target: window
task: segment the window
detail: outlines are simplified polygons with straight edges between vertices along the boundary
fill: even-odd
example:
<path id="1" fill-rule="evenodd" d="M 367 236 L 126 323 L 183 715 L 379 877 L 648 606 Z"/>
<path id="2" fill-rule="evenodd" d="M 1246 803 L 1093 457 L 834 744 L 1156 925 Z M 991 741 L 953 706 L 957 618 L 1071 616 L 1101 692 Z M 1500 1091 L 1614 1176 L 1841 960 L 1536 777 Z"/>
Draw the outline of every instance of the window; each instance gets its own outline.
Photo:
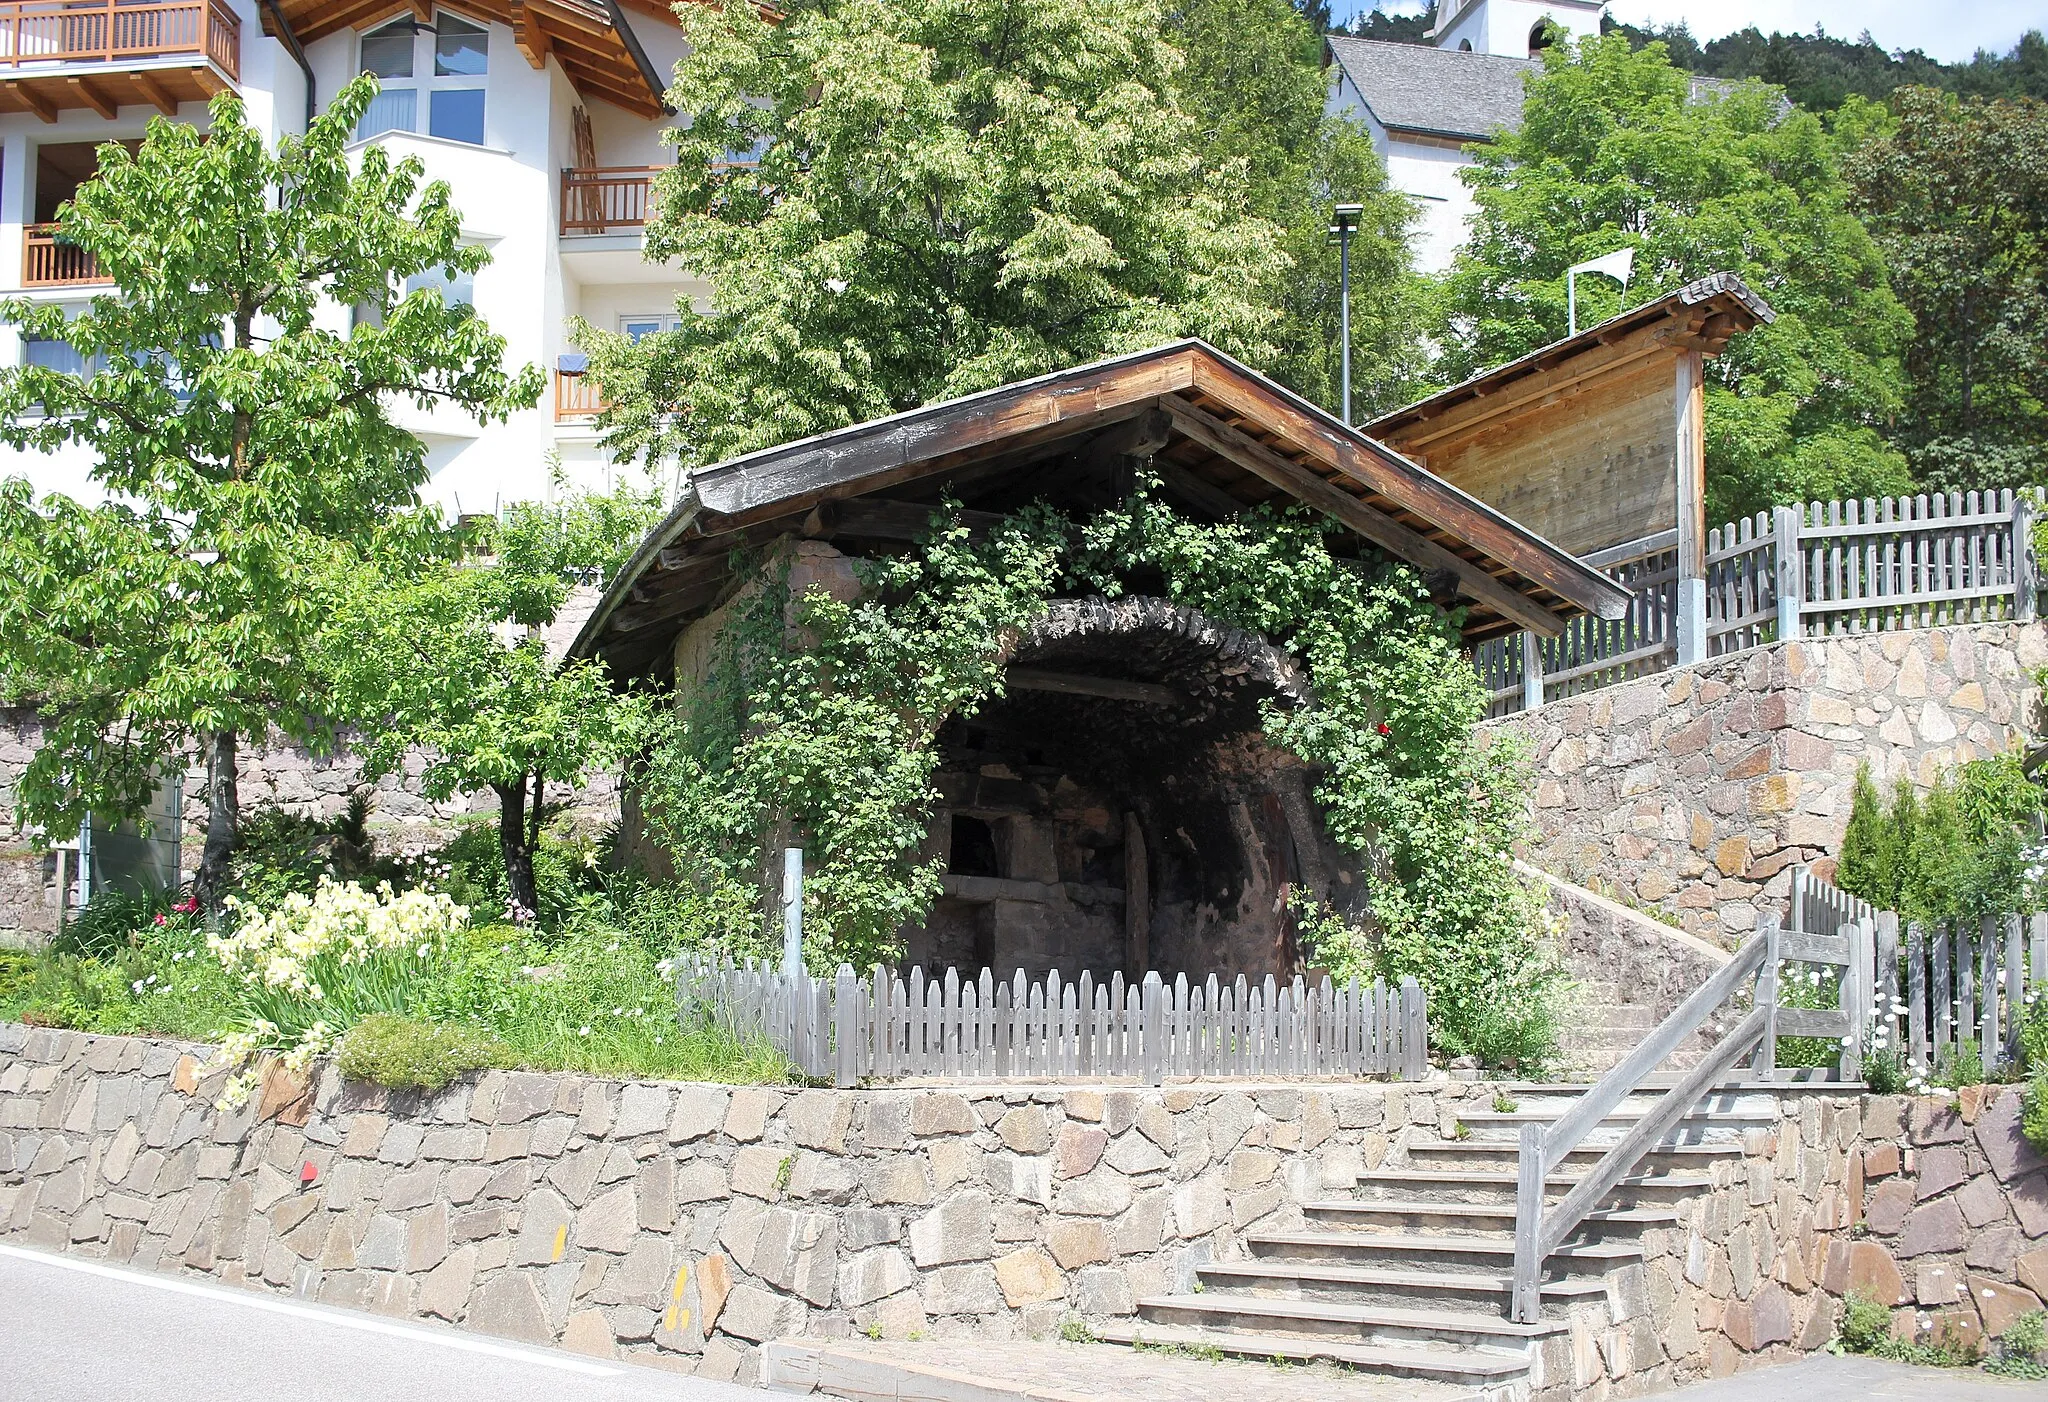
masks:
<path id="1" fill-rule="evenodd" d="M 26 364 L 56 371 L 83 379 L 97 372 L 96 358 L 90 361 L 66 340 L 29 338 L 25 342 Z"/>
<path id="2" fill-rule="evenodd" d="M 443 12 L 430 27 L 407 16 L 364 34 L 361 40 L 361 70 L 379 77 L 382 89 L 359 123 L 358 138 L 364 140 L 389 131 L 423 131 L 429 135 L 476 145 L 484 144 L 488 32 L 481 26 Z"/>
<path id="3" fill-rule="evenodd" d="M 474 278 L 473 274 L 442 267 L 408 277 L 398 295 L 400 299 L 428 287 L 437 290 L 445 303 L 451 306 L 474 306 Z M 352 325 L 381 327 L 384 323 L 384 310 L 371 301 L 355 304 L 351 311 Z"/>
<path id="4" fill-rule="evenodd" d="M 641 315 L 622 315 L 619 319 L 620 333 L 631 341 L 637 342 L 649 335 L 665 331 L 673 331 L 681 328 L 683 318 L 679 315 L 668 313 Z"/>

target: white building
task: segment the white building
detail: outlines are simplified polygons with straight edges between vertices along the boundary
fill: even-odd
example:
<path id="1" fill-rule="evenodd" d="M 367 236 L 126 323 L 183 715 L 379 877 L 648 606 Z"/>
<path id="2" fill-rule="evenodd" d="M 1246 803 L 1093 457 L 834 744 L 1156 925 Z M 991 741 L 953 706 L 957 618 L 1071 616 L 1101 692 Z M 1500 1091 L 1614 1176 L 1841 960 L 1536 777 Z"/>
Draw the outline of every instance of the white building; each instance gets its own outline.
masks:
<path id="1" fill-rule="evenodd" d="M 1465 239 L 1474 202 L 1457 172 L 1473 162 L 1465 146 L 1490 141 L 1499 129 L 1513 129 L 1520 122 L 1525 74 L 1538 66 L 1533 56 L 1553 23 L 1575 39 L 1598 33 L 1604 0 L 1443 0 L 1431 37 L 1434 47 L 1331 36 L 1327 46 L 1330 93 L 1326 110 L 1365 123 L 1394 188 L 1416 200 L 1421 212 L 1412 243 L 1417 269 L 1434 274 L 1446 268 Z"/>
<path id="2" fill-rule="evenodd" d="M 504 502 L 547 494 L 555 462 L 578 484 L 605 486 L 613 469 L 596 444 L 588 382 L 560 372 L 572 314 L 632 335 L 673 322 L 680 298 L 702 302 L 710 289 L 680 269 L 648 264 L 641 255 L 651 176 L 669 154 L 658 136 L 670 119 L 660 98 L 685 47 L 679 23 L 661 0 L 560 0 L 465 0 L 456 10 L 390 0 L 25 0 L 0 9 L 0 292 L 79 306 L 99 288 L 92 261 L 51 237 L 57 206 L 95 171 L 94 146 L 109 140 L 136 141 L 159 112 L 203 127 L 209 95 L 233 87 L 268 140 L 297 131 L 358 71 L 377 72 L 385 88 L 360 128 L 360 140 L 421 158 L 429 177 L 448 181 L 467 236 L 491 251 L 490 266 L 448 294 L 468 298 L 508 344 L 507 363 L 548 366 L 550 385 L 538 408 L 486 429 L 456 413 L 399 411 L 427 445 L 432 478 L 425 494 L 452 512 L 488 512 Z M 43 458 L 0 460 L 0 474 L 27 474 L 38 488 L 92 497 L 85 454 L 75 449 Z M 63 363 L 68 346 L 26 345 L 10 328 L 0 332 L 1 363 Z"/>

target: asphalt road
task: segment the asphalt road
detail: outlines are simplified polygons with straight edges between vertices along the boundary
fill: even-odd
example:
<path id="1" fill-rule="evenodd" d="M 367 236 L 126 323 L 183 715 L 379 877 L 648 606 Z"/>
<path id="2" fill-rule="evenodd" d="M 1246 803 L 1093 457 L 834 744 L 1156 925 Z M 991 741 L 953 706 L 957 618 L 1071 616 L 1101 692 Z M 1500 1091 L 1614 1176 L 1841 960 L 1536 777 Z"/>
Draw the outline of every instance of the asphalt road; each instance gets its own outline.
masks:
<path id="1" fill-rule="evenodd" d="M 1743 1373 L 1657 1395 L 1661 1402 L 2030 1402 L 2048 1399 L 2048 1383 L 2014 1381 L 1971 1370 L 1916 1367 L 1869 1358 L 1818 1354 L 1795 1363 Z"/>
<path id="2" fill-rule="evenodd" d="M 0 1246 L 0 1402 L 380 1402 L 419 1398 L 442 1402 L 761 1402 L 756 1390 L 493 1340 L 484 1336 L 392 1320 L 272 1295 Z"/>

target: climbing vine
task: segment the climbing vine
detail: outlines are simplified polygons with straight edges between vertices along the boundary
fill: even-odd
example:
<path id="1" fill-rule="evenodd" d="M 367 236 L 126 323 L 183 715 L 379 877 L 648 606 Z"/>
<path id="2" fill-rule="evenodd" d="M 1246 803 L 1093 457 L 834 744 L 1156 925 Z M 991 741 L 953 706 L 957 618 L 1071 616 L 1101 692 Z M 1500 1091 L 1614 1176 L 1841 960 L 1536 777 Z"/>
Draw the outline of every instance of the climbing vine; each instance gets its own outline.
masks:
<path id="1" fill-rule="evenodd" d="M 806 902 L 807 957 L 822 966 L 888 957 L 899 927 L 923 918 L 939 889 L 940 866 L 922 852 L 934 804 L 938 728 L 1000 692 L 1010 643 L 1060 589 L 1119 596 L 1134 578 L 1220 621 L 1264 635 L 1302 661 L 1315 690 L 1312 706 L 1267 701 L 1261 713 L 1267 738 L 1315 767 L 1329 834 L 1360 857 L 1369 895 L 1362 917 L 1310 910 L 1304 926 L 1313 960 L 1341 976 L 1416 976 L 1429 991 L 1438 1045 L 1501 1062 L 1539 1055 L 1559 974 L 1540 935 L 1542 902 L 1513 872 L 1512 849 L 1525 821 L 1526 756 L 1514 744 L 1474 737 L 1485 699 L 1454 628 L 1406 566 L 1333 555 L 1333 525 L 1307 511 L 1253 511 L 1220 526 L 1190 522 L 1145 490 L 1081 526 L 1042 506 L 1018 513 L 978 541 L 942 510 L 924 547 L 892 560 L 860 563 L 860 595 L 843 601 L 815 588 L 792 598 L 787 558 L 764 560 L 723 621 L 707 680 L 689 694 L 648 758 L 645 789 L 651 821 L 693 878 L 727 894 L 735 943 L 752 948 L 765 940 L 765 860 L 786 840 L 811 853 Z"/>

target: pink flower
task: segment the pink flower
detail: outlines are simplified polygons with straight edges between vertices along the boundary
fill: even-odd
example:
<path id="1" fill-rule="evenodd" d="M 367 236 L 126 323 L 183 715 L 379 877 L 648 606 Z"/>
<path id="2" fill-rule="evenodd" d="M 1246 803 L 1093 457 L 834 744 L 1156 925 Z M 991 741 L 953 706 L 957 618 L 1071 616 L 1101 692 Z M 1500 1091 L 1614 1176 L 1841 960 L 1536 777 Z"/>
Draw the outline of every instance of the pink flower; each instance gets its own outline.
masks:
<path id="1" fill-rule="evenodd" d="M 1377 733 L 1383 736 L 1391 734 L 1391 728 L 1389 724 L 1383 721 L 1377 724 Z"/>
<path id="2" fill-rule="evenodd" d="M 161 913 L 157 913 L 154 918 L 154 923 L 159 926 L 167 924 L 167 917 Z"/>

